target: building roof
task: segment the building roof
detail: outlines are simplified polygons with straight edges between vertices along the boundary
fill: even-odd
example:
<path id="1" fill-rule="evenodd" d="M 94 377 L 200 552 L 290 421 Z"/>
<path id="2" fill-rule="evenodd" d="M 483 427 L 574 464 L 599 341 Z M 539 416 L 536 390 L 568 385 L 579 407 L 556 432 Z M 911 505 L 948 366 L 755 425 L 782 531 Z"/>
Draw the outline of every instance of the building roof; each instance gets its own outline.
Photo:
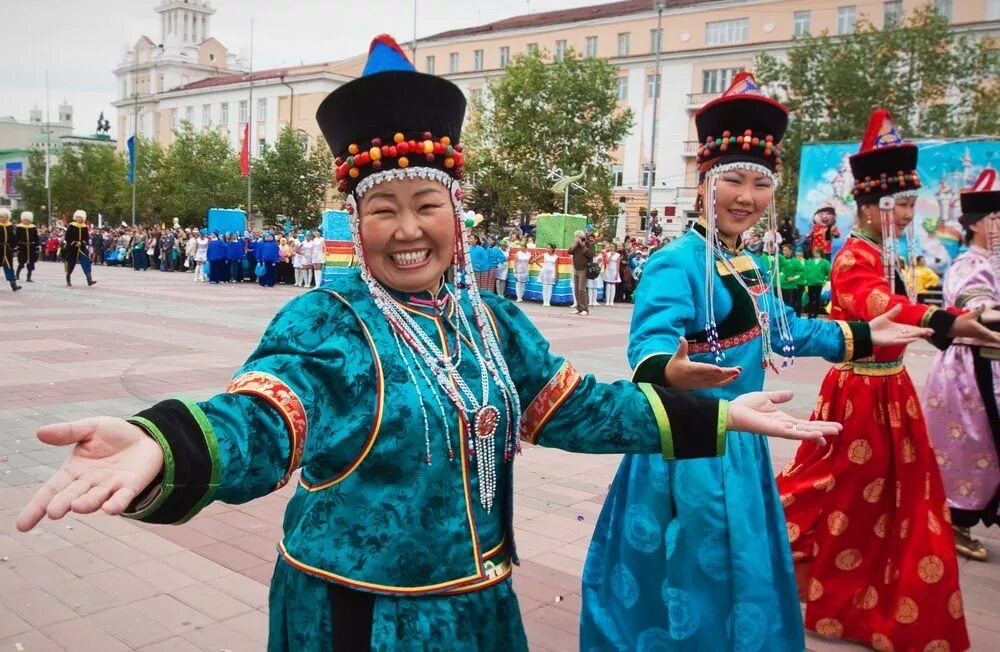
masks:
<path id="1" fill-rule="evenodd" d="M 284 77 L 292 77 L 308 75 L 324 72 L 337 73 L 333 68 L 335 64 L 328 63 L 301 66 L 280 68 L 256 71 L 252 72 L 252 81 L 254 82 L 277 79 Z M 193 90 L 235 84 L 246 83 L 251 75 L 243 72 L 238 72 L 210 77 L 170 89 L 168 92 Z"/>
<path id="2" fill-rule="evenodd" d="M 602 4 L 516 16 L 482 25 L 443 32 L 418 40 L 422 42 L 492 33 L 516 29 L 533 28 L 617 17 L 653 11 L 653 0 L 626 0 Z M 680 8 L 719 1 L 717 0 L 666 0 L 665 9 Z"/>

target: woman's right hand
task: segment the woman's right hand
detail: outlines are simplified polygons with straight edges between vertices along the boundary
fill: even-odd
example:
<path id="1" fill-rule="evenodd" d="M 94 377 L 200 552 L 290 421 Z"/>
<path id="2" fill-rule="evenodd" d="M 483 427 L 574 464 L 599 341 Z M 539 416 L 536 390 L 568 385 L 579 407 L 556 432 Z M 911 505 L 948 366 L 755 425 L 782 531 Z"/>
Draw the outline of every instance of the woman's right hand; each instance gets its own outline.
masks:
<path id="1" fill-rule="evenodd" d="M 140 428 L 120 418 L 96 417 L 44 426 L 37 431 L 38 440 L 53 446 L 74 445 L 69 456 L 62 466 L 39 490 L 18 516 L 16 525 L 19 531 L 27 532 L 46 516 L 54 520 L 60 519 L 71 511 L 84 514 L 101 510 L 110 515 L 117 515 L 126 510 L 133 500 L 157 478 L 164 465 L 163 452 L 158 443 Z"/>
<path id="2" fill-rule="evenodd" d="M 741 368 L 727 368 L 705 363 L 692 362 L 688 356 L 688 343 L 686 339 L 680 338 L 676 352 L 671 357 L 664 370 L 665 381 L 668 387 L 689 390 L 695 390 L 722 387 L 729 384 L 738 378 L 741 372 Z"/>
<path id="3" fill-rule="evenodd" d="M 729 402 L 727 429 L 756 433 L 767 436 L 796 440 L 811 440 L 821 445 L 826 445 L 825 437 L 839 434 L 843 428 L 840 423 L 800 419 L 778 409 L 778 405 L 790 401 L 793 396 L 792 391 L 760 391 L 742 395 Z"/>

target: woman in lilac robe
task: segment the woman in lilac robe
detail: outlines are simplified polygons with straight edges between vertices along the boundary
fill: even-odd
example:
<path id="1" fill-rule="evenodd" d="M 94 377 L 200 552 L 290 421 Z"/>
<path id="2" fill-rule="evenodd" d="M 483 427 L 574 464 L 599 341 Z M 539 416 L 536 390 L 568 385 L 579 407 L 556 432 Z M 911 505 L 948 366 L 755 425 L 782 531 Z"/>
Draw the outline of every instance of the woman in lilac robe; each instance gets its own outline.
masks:
<path id="1" fill-rule="evenodd" d="M 967 557 L 983 561 L 987 560 L 987 549 L 972 537 L 969 529 L 980 522 L 987 526 L 1000 523 L 1000 471 L 997 452 L 1000 444 L 1000 348 L 976 340 L 960 339 L 947 349 L 938 353 L 924 389 L 923 399 L 928 430 L 935 448 L 951 512 L 957 551 Z M 994 310 L 1000 305 L 1000 193 L 995 170 L 987 169 L 982 174 L 973 189 L 962 193 L 962 221 L 970 248 L 956 259 L 945 276 L 944 297 L 946 307 Z M 992 313 L 985 313 L 982 319 L 987 320 Z"/>

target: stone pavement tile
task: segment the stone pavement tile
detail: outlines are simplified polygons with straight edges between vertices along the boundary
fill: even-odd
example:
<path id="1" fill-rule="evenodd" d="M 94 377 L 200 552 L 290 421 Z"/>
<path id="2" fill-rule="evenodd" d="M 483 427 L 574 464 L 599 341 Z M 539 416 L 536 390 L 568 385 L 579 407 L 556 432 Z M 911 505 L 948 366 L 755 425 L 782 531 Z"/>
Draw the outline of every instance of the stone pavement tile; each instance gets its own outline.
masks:
<path id="1" fill-rule="evenodd" d="M 80 547 L 72 546 L 59 552 L 59 554 L 50 556 L 50 559 L 63 568 L 79 577 L 83 577 L 97 573 L 111 570 L 114 566 L 84 549 Z"/>
<path id="2" fill-rule="evenodd" d="M 516 540 L 518 553 L 522 560 L 534 558 L 538 555 L 557 550 L 561 548 L 566 543 L 528 531 L 518 531 L 516 534 Z"/>
<path id="3" fill-rule="evenodd" d="M 165 590 L 161 584 L 167 583 L 172 589 L 187 579 L 190 584 L 195 580 L 186 578 L 164 566 L 159 568 L 165 569 L 166 573 L 172 575 L 171 579 L 161 578 L 153 578 L 145 573 L 147 567 L 141 565 L 146 562 L 140 562 L 125 568 L 113 568 L 96 574 L 89 578 L 91 585 L 106 592 L 123 604 L 155 595 L 159 592 Z"/>
<path id="4" fill-rule="evenodd" d="M 18 616 L 6 607 L 0 607 L 0 639 L 9 637 L 32 630 L 33 626 Z"/>
<path id="5" fill-rule="evenodd" d="M 122 589 L 120 585 L 114 584 L 111 588 L 117 592 L 115 596 L 99 587 L 96 580 L 100 578 L 100 574 L 83 579 L 77 579 L 55 585 L 49 588 L 50 593 L 66 606 L 80 616 L 86 616 L 116 606 L 127 601 L 119 598 Z M 149 597 L 144 595 L 140 597 Z"/>
<path id="6" fill-rule="evenodd" d="M 173 555 L 169 555 L 158 559 L 151 559 L 128 566 L 122 571 L 146 582 L 159 591 L 164 592 L 178 589 L 208 578 L 199 578 L 198 580 L 174 567 L 166 564 L 163 560 Z M 190 554 L 185 551 L 173 554 Z"/>
<path id="7" fill-rule="evenodd" d="M 221 621 L 245 613 L 253 608 L 244 602 L 228 595 L 224 592 L 206 584 L 194 584 L 168 593 L 168 594 L 216 621 Z"/>
<path id="8" fill-rule="evenodd" d="M 557 608 L 554 604 L 540 609 L 533 613 L 532 621 L 538 623 L 543 623 L 553 628 L 561 631 L 574 637 L 578 636 L 580 619 L 579 618 L 579 611 L 573 612 Z"/>
<path id="9" fill-rule="evenodd" d="M 169 639 L 140 648 L 137 652 L 202 652 L 199 648 L 179 636 L 176 636 Z"/>
<path id="10" fill-rule="evenodd" d="M 257 610 L 253 610 L 226 620 L 222 624 L 234 627 L 245 633 L 252 641 L 256 642 L 259 647 L 256 649 L 262 649 L 266 645 L 269 619 L 267 614 Z"/>
<path id="11" fill-rule="evenodd" d="M 524 623 L 530 650 L 545 650 L 555 652 L 570 652 L 578 649 L 578 635 L 574 633 L 569 633 L 554 627 L 547 623 L 532 618 Z M 545 611 L 544 609 L 533 612 L 533 616 Z"/>
<path id="12" fill-rule="evenodd" d="M 274 574 L 275 562 L 271 562 L 258 565 L 242 571 L 242 574 L 259 582 L 264 584 L 269 585 Z"/>
<path id="13" fill-rule="evenodd" d="M 10 567 L 25 583 L 30 588 L 44 588 L 59 583 L 75 579 L 76 576 L 56 564 L 48 558 L 38 556 L 34 556 L 8 562 Z"/>
<path id="14" fill-rule="evenodd" d="M 216 539 L 191 528 L 188 523 L 182 526 L 165 525 L 157 527 L 153 531 L 157 535 L 175 544 L 182 549 L 189 549 L 208 544 L 215 543 Z"/>
<path id="15" fill-rule="evenodd" d="M 528 573 L 532 578 L 562 589 L 562 593 L 568 593 L 580 590 L 581 586 L 580 578 L 579 574 L 570 573 L 542 564 L 535 557 L 530 560 L 523 560 L 519 569 L 522 573 Z"/>
<path id="16" fill-rule="evenodd" d="M 16 652 L 20 650 L 24 652 L 63 652 L 68 649 L 57 644 L 39 631 L 28 631 L 0 641 L 0 651 L 5 652 Z"/>
<path id="17" fill-rule="evenodd" d="M 583 561 L 571 558 L 557 552 L 550 552 L 539 555 L 532 556 L 532 561 L 542 566 L 568 574 L 578 578 L 582 578 Z"/>
<path id="18" fill-rule="evenodd" d="M 187 632 L 199 627 L 203 627 L 214 622 L 212 618 L 185 604 L 170 595 L 158 595 L 133 603 L 134 608 L 155 622 L 173 633 Z"/>
<path id="19" fill-rule="evenodd" d="M 822 637 L 807 632 L 806 637 L 806 644 L 808 652 L 853 652 L 870 649 L 865 646 L 849 641 L 843 640 L 835 640 Z"/>
<path id="20" fill-rule="evenodd" d="M 232 597 L 237 599 L 251 607 L 258 609 L 265 607 L 268 603 L 269 586 L 244 575 L 236 573 L 208 581 L 208 585 L 215 588 Z"/>
<path id="21" fill-rule="evenodd" d="M 131 648 L 117 638 L 107 633 L 96 624 L 92 622 L 89 616 L 52 625 L 42 629 L 42 633 L 63 647 L 74 652 L 128 652 Z"/>
<path id="22" fill-rule="evenodd" d="M 276 558 L 278 539 L 276 538 L 261 536 L 252 534 L 227 541 L 229 545 L 265 561 Z"/>
<path id="23" fill-rule="evenodd" d="M 174 543 L 167 540 L 158 534 L 152 531 L 144 529 L 134 533 L 117 537 L 119 541 L 150 557 L 156 558 L 182 551 L 184 548 Z"/>
<path id="24" fill-rule="evenodd" d="M 215 541 L 223 541 L 242 536 L 246 533 L 239 528 L 233 527 L 214 518 L 210 518 L 206 516 L 199 516 L 187 523 L 184 527 L 206 535 Z"/>
<path id="25" fill-rule="evenodd" d="M 585 536 L 591 536 L 594 528 L 594 523 L 552 514 L 548 514 L 535 519 L 519 522 L 516 532 L 531 532 L 564 542 L 571 542 Z"/>
<path id="26" fill-rule="evenodd" d="M 0 534 L 0 563 L 6 563 L 11 560 L 15 560 L 21 558 L 32 555 L 36 553 L 27 546 L 25 537 L 16 535 Z"/>
<path id="27" fill-rule="evenodd" d="M 231 573 L 231 570 L 194 552 L 188 550 L 161 557 L 162 562 L 182 573 L 201 581 L 211 580 Z"/>
<path id="28" fill-rule="evenodd" d="M 172 632 L 140 610 L 129 605 L 121 605 L 90 616 L 89 620 L 100 627 L 108 633 L 124 642 L 132 648 L 136 648 L 165 640 L 171 637 Z"/>
<path id="29" fill-rule="evenodd" d="M 222 566 L 231 570 L 239 572 L 260 564 L 265 559 L 249 553 L 226 542 L 218 542 L 194 548 L 193 552 Z M 272 557 L 274 556 L 272 547 Z"/>
<path id="30" fill-rule="evenodd" d="M 123 536 L 143 531 L 137 522 L 125 518 L 113 516 L 109 516 L 101 512 L 87 515 L 87 525 L 92 528 L 104 534 L 117 539 Z"/>
<path id="31" fill-rule="evenodd" d="M 241 530 L 246 533 L 259 533 L 273 527 L 273 522 L 260 519 L 238 510 L 229 510 L 216 516 L 215 520 Z"/>
<path id="32" fill-rule="evenodd" d="M 81 549 L 95 556 L 116 567 L 128 566 L 149 559 L 148 555 L 115 539 L 109 537 L 102 541 L 84 544 Z"/>
<path id="33" fill-rule="evenodd" d="M 97 541 L 104 539 L 105 535 L 84 522 L 83 517 L 71 514 L 57 521 L 53 521 L 46 519 L 40 522 L 39 527 L 52 533 L 72 544 L 80 545 Z"/>
<path id="34" fill-rule="evenodd" d="M 33 589 L 26 591 L 9 593 L 5 591 L 0 594 L 0 600 L 6 607 L 36 628 L 75 618 L 77 614 L 68 608 L 46 591 L 41 589 Z"/>

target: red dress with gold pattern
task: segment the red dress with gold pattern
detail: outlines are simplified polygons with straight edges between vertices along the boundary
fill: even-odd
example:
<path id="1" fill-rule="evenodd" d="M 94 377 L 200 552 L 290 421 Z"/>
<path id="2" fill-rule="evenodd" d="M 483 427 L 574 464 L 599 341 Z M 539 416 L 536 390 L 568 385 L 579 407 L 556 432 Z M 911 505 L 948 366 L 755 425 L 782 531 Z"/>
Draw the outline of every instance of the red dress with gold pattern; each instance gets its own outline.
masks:
<path id="1" fill-rule="evenodd" d="M 805 627 L 824 636 L 857 640 L 881 651 L 958 652 L 969 649 L 952 532 L 942 481 L 928 437 L 917 394 L 901 361 L 906 347 L 876 347 L 874 357 L 837 366 L 825 377 L 812 418 L 842 422 L 845 430 L 825 447 L 804 441 L 793 460 L 777 478 L 799 581 L 802 600 L 806 602 Z M 938 344 L 954 317 L 930 306 L 911 304 L 906 297 L 891 292 L 883 272 L 880 247 L 862 235 L 853 234 L 836 257 L 832 270 L 832 319 L 870 320 L 899 304 L 904 307 L 896 322 L 934 327 Z"/>

